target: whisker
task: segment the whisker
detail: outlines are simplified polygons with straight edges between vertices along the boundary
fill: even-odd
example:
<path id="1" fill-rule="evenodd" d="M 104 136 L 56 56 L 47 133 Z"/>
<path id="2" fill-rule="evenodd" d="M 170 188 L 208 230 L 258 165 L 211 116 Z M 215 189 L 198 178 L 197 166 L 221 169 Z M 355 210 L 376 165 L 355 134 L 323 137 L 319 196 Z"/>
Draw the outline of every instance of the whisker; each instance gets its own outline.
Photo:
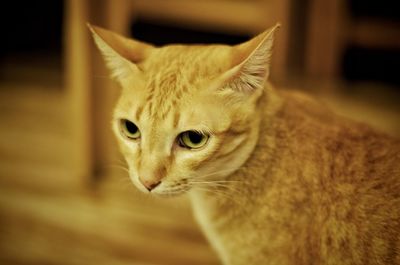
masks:
<path id="1" fill-rule="evenodd" d="M 129 173 L 129 169 L 125 166 L 119 165 L 109 165 L 104 167 L 109 168 L 114 168 L 122 170 L 125 172 Z"/>
<path id="2" fill-rule="evenodd" d="M 189 179 L 188 185 L 190 185 L 190 187 L 194 187 L 194 188 L 198 187 L 212 189 L 213 191 L 228 192 L 225 190 L 228 190 L 232 192 L 237 192 L 239 191 L 235 188 L 234 188 L 232 184 L 232 183 L 221 183 L 216 182 L 212 181 L 198 181 L 195 179 L 191 179 L 190 181 Z M 234 184 L 236 184 L 237 183 L 233 183 Z"/>
<path id="3" fill-rule="evenodd" d="M 161 193 L 162 195 L 173 196 L 182 194 L 187 192 L 189 190 L 181 187 L 173 187 L 168 189 L 167 189 L 162 193 Z"/>
<path id="4" fill-rule="evenodd" d="M 120 158 L 114 158 L 112 162 L 112 164 L 116 164 L 120 165 L 127 166 L 127 163 L 124 159 Z"/>
<path id="5" fill-rule="evenodd" d="M 132 189 L 132 188 L 136 189 L 135 188 L 133 184 L 130 180 L 130 179 L 125 177 L 123 178 L 119 178 L 111 183 L 110 182 L 110 187 L 120 189 L 124 191 L 127 191 Z"/>
<path id="6" fill-rule="evenodd" d="M 205 178 L 214 176 L 222 173 L 226 173 L 234 170 L 232 169 L 234 168 L 227 168 L 229 169 L 225 169 L 217 171 L 204 175 L 196 175 L 196 178 L 203 179 Z M 245 168 L 243 167 L 239 167 L 241 168 L 235 169 L 238 170 L 242 168 Z"/>
<path id="7" fill-rule="evenodd" d="M 222 190 L 218 189 L 213 189 L 212 187 L 202 186 L 194 186 L 193 188 L 201 191 L 208 192 L 215 195 L 223 197 L 228 200 L 235 203 L 236 204 L 241 204 L 237 199 L 236 197 L 232 196 L 232 193 L 224 192 Z"/>
<path id="8" fill-rule="evenodd" d="M 191 182 L 200 183 L 211 183 L 228 184 L 232 184 L 241 183 L 241 181 L 227 180 L 200 180 L 200 181 L 196 179 L 192 179 L 194 180 L 191 180 Z"/>
<path id="9" fill-rule="evenodd" d="M 204 186 L 208 187 L 217 188 L 228 190 L 232 192 L 239 192 L 239 190 L 235 186 L 230 183 L 215 183 L 211 181 L 209 182 L 204 182 L 192 181 L 192 183 L 197 185 L 200 186 Z M 234 184 L 236 184 L 235 182 Z"/>

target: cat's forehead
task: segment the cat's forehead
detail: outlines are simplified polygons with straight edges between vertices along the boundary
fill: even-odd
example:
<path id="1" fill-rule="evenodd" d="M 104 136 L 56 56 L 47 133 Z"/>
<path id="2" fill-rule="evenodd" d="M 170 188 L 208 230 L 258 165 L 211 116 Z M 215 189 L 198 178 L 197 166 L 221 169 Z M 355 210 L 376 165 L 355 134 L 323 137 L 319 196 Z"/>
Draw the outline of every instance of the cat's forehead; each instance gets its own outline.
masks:
<path id="1" fill-rule="evenodd" d="M 219 45 L 170 45 L 155 49 L 143 65 L 144 70 L 152 74 L 163 75 L 168 75 L 173 71 L 177 77 L 181 77 L 189 79 L 196 76 L 201 77 L 206 77 L 217 74 L 228 68 L 230 64 L 230 55 L 231 49 L 229 46 Z"/>

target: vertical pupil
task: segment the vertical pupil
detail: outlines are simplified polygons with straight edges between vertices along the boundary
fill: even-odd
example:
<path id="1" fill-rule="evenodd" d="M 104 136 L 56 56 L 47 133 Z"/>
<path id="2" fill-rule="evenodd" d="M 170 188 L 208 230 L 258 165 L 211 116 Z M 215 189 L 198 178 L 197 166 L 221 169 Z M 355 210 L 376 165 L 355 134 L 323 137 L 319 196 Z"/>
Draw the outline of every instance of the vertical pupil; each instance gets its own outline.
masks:
<path id="1" fill-rule="evenodd" d="M 190 132 L 188 133 L 189 138 L 192 143 L 197 144 L 201 142 L 203 138 L 203 135 L 200 134 L 195 132 Z"/>
<path id="2" fill-rule="evenodd" d="M 136 126 L 134 123 L 127 121 L 125 121 L 125 125 L 128 132 L 132 134 L 135 134 L 136 133 L 138 128 Z"/>

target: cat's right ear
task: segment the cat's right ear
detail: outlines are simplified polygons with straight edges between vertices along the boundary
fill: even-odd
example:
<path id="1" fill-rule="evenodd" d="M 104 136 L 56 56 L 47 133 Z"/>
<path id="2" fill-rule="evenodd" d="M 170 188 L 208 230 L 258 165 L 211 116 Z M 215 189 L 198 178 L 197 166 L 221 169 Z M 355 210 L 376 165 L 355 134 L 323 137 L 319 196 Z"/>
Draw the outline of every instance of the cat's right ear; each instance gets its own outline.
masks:
<path id="1" fill-rule="evenodd" d="M 119 81 L 133 74 L 140 72 L 140 71 L 136 64 L 144 61 L 154 47 L 145 43 L 124 37 L 111 31 L 93 25 L 87 24 L 93 36 L 95 43 L 101 52 L 106 63 L 111 72 L 111 76 Z"/>

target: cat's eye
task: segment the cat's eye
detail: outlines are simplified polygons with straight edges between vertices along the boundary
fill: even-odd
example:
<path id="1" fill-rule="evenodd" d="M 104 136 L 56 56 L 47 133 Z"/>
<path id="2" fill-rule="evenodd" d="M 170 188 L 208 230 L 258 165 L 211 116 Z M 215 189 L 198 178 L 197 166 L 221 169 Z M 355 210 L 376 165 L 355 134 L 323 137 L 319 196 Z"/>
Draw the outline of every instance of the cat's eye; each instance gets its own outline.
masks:
<path id="1" fill-rule="evenodd" d="M 209 138 L 209 136 L 199 132 L 195 131 L 188 131 L 181 133 L 178 137 L 178 142 L 180 146 L 190 149 L 198 149 L 204 146 L 207 142 Z"/>
<path id="2" fill-rule="evenodd" d="M 139 128 L 132 122 L 128 120 L 124 119 L 120 120 L 121 130 L 124 135 L 125 136 L 130 139 L 138 139 L 141 135 Z"/>

